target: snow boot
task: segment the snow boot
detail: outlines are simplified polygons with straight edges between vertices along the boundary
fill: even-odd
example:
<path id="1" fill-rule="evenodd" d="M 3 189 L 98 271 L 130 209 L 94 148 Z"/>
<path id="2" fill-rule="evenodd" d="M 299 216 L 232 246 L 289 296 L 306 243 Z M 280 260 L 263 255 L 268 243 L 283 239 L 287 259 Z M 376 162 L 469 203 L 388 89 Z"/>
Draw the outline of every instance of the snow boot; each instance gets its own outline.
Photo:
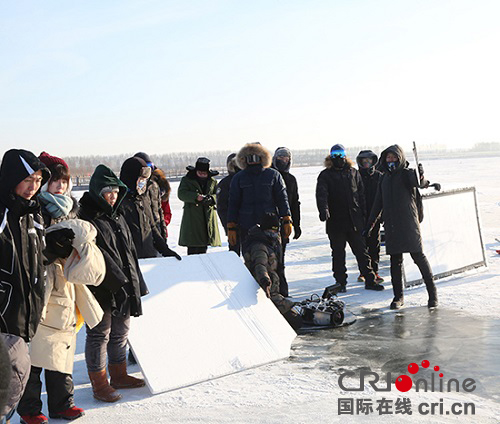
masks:
<path id="1" fill-rule="evenodd" d="M 145 386 L 145 381 L 131 376 L 127 374 L 126 360 L 120 364 L 109 364 L 108 367 L 110 375 L 110 384 L 112 388 L 118 389 L 137 388 Z"/>
<path id="2" fill-rule="evenodd" d="M 377 273 L 375 273 L 376 278 L 375 281 L 375 282 L 379 284 L 384 282 L 384 279 Z"/>
<path id="3" fill-rule="evenodd" d="M 22 415 L 20 418 L 20 423 L 23 424 L 43 424 L 48 423 L 48 418 L 43 414 L 41 413 L 37 415 Z"/>
<path id="4" fill-rule="evenodd" d="M 357 279 L 357 282 L 365 282 L 365 279 L 363 275 L 361 274 L 360 274 Z"/>
<path id="5" fill-rule="evenodd" d="M 365 283 L 365 289 L 367 290 L 371 290 L 380 291 L 384 290 L 384 286 L 381 285 L 374 282 L 375 283 Z"/>
<path id="6" fill-rule="evenodd" d="M 433 285 L 432 287 L 428 288 L 428 293 L 429 297 L 428 302 L 428 308 L 434 308 L 438 306 L 438 301 L 436 287 Z"/>
<path id="7" fill-rule="evenodd" d="M 105 369 L 95 372 L 89 372 L 89 377 L 92 385 L 93 393 L 93 397 L 104 402 L 114 402 L 118 401 L 122 397 L 109 383 L 107 377 L 106 370 Z"/>
<path id="8" fill-rule="evenodd" d="M 61 418 L 68 420 L 73 420 L 78 418 L 84 415 L 84 410 L 75 406 L 73 406 L 63 411 L 56 413 L 49 413 L 49 417 L 54 419 Z"/>
<path id="9" fill-rule="evenodd" d="M 396 298 L 395 297 L 390 305 L 390 309 L 392 310 L 396 310 L 401 308 L 404 304 L 404 298 L 402 297 L 398 299 Z"/>

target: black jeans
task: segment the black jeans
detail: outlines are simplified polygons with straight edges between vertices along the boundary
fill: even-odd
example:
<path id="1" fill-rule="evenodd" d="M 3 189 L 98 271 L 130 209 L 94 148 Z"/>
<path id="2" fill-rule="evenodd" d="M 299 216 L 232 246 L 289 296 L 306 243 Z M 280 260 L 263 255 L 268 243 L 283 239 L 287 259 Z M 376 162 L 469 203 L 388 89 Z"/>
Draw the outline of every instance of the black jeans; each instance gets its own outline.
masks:
<path id="1" fill-rule="evenodd" d="M 45 370 L 45 380 L 48 402 L 48 409 L 50 414 L 58 413 L 74 406 L 73 396 L 74 390 L 72 375 L 50 370 Z M 42 408 L 41 394 L 42 384 L 40 377 L 43 368 L 32 366 L 28 382 L 26 388 L 17 408 L 18 415 L 37 415 L 41 414 Z"/>
<path id="2" fill-rule="evenodd" d="M 104 309 L 104 315 L 102 320 L 98 325 L 91 329 L 86 325 L 87 332 L 85 350 L 85 356 L 88 372 L 95 372 L 100 371 L 106 368 L 106 352 L 109 364 L 120 364 L 126 361 L 126 349 L 127 341 L 130 325 L 130 315 L 124 316 L 113 316 L 109 308 Z"/>
<path id="3" fill-rule="evenodd" d="M 403 283 L 402 279 L 403 267 L 403 254 L 394 254 L 390 255 L 391 273 L 391 278 L 393 287 L 394 297 L 395 299 L 399 300 L 403 298 Z M 432 270 L 428 261 L 424 253 L 422 252 L 411 252 L 410 254 L 414 262 L 419 269 L 427 289 L 428 293 L 435 292 L 435 288 Z"/>
<path id="4" fill-rule="evenodd" d="M 366 250 L 365 243 L 360 232 L 353 230 L 336 231 L 328 233 L 330 244 L 332 251 L 332 270 L 335 281 L 343 285 L 347 285 L 346 252 L 346 243 L 348 243 L 357 261 L 359 269 L 367 284 L 373 284 L 375 281 L 375 275 L 371 266 L 370 258 Z"/>
<path id="5" fill-rule="evenodd" d="M 282 247 L 281 251 L 282 253 L 280 261 L 278 265 L 277 273 L 278 273 L 280 280 L 280 294 L 285 297 L 288 297 L 289 293 L 288 283 L 286 278 L 285 271 L 285 253 L 287 244 L 289 243 L 289 239 L 285 237 L 284 231 L 282 226 L 280 230 L 281 240 L 282 242 L 281 247 Z"/>
<path id="6" fill-rule="evenodd" d="M 205 254 L 207 251 L 208 246 L 203 246 L 205 247 L 188 247 L 188 251 L 187 253 L 188 255 Z"/>

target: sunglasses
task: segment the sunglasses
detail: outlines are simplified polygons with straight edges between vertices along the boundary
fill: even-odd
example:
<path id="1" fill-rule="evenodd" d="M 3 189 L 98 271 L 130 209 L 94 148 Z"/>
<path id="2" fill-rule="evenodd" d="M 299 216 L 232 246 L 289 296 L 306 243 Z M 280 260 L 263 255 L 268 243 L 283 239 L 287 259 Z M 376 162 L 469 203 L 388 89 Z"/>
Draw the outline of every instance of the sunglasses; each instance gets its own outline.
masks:
<path id="1" fill-rule="evenodd" d="M 345 158 L 345 151 L 341 150 L 334 150 L 330 152 L 330 156 L 333 158 L 337 157 L 341 158 Z"/>

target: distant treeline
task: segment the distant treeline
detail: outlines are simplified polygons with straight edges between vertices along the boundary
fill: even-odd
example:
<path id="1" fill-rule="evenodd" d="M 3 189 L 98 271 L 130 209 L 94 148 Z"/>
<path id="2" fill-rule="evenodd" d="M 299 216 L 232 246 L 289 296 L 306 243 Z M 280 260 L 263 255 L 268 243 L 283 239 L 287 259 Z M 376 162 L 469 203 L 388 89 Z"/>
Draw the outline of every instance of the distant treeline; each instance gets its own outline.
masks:
<path id="1" fill-rule="evenodd" d="M 186 166 L 195 164 L 197 158 L 203 156 L 208 157 L 211 161 L 211 168 L 224 173 L 226 169 L 226 158 L 233 151 L 227 150 L 214 150 L 210 151 L 186 152 L 179 153 L 157 154 L 153 152 L 147 152 L 157 167 L 161 168 L 170 178 L 184 175 L 186 171 Z M 118 173 L 121 165 L 128 158 L 134 153 L 125 153 L 116 155 L 108 155 L 74 156 L 65 158 L 70 167 L 73 176 L 90 176 L 98 164 L 105 164 Z M 442 146 L 419 146 L 419 156 L 423 159 L 481 156 L 487 154 L 496 153 L 500 154 L 500 143 L 490 142 L 492 143 L 477 143 L 472 148 L 465 150 L 452 150 Z M 322 165 L 325 157 L 328 153 L 328 149 L 306 149 L 304 150 L 292 150 L 293 158 L 293 166 L 315 166 Z M 360 150 L 370 149 L 379 154 L 388 145 L 372 147 L 357 146 L 347 147 L 347 155 L 354 160 Z M 411 150 L 406 153 L 411 156 Z"/>

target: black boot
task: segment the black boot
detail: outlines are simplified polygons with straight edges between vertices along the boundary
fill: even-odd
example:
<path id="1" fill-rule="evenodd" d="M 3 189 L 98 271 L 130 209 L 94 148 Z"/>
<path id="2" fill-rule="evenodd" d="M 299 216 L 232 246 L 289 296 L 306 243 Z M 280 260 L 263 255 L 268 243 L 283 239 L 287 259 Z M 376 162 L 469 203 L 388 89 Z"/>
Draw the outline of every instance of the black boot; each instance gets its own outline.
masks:
<path id="1" fill-rule="evenodd" d="M 391 304 L 390 305 L 390 309 L 393 310 L 401 309 L 404 304 L 404 298 L 402 297 L 398 298 L 394 298 Z"/>
<path id="2" fill-rule="evenodd" d="M 367 290 L 371 290 L 380 291 L 384 290 L 384 286 L 380 285 L 382 284 L 378 284 L 374 282 L 372 283 L 366 283 L 365 285 L 365 289 Z"/>
<path id="3" fill-rule="evenodd" d="M 427 285 L 427 289 L 429 297 L 428 302 L 428 308 L 434 308 L 438 306 L 438 302 L 437 291 L 435 286 L 433 282 L 432 283 L 432 287 L 431 285 Z"/>

